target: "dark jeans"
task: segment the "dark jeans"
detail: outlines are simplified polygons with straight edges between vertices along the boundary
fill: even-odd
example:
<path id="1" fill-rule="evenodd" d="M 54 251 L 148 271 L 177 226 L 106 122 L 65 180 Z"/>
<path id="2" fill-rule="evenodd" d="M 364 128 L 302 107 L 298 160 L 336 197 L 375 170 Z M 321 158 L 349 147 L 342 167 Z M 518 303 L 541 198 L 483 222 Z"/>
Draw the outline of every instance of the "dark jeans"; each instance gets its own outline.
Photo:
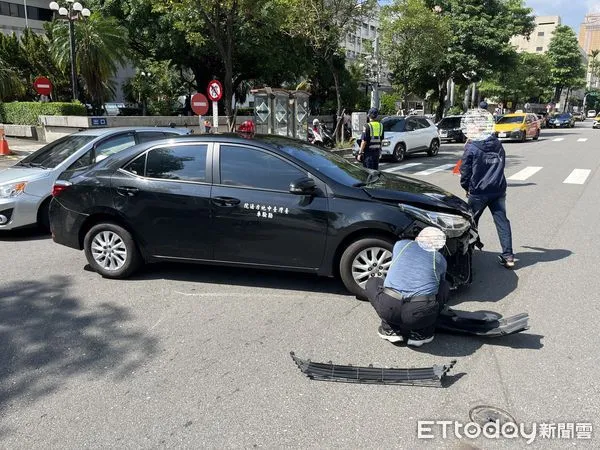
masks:
<path id="1" fill-rule="evenodd" d="M 450 286 L 447 281 L 441 280 L 437 296 L 429 301 L 419 301 L 413 302 L 409 299 L 401 300 L 390 296 L 383 292 L 383 278 L 374 278 L 368 280 L 366 286 L 367 297 L 382 321 L 382 327 L 386 330 L 391 330 L 400 335 L 409 336 L 414 333 L 418 334 L 423 339 L 434 335 L 435 325 L 440 312 L 448 301 Z"/>
<path id="2" fill-rule="evenodd" d="M 468 203 L 474 215 L 474 220 L 477 225 L 482 214 L 487 207 L 492 214 L 499 238 L 502 249 L 502 256 L 506 257 L 513 255 L 511 226 L 506 214 L 506 194 L 501 194 L 503 195 L 490 197 L 486 196 L 477 196 L 469 195 L 468 199 Z"/>
<path id="3" fill-rule="evenodd" d="M 377 170 L 379 166 L 380 152 L 378 151 L 372 151 L 366 150 L 362 156 L 362 163 L 365 168 Z"/>

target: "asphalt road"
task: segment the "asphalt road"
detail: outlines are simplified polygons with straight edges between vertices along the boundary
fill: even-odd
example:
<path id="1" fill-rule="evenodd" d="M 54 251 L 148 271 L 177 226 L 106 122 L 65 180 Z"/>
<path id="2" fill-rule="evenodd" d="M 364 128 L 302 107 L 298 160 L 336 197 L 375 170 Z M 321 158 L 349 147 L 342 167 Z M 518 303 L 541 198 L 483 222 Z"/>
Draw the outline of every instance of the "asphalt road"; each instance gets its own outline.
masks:
<path id="1" fill-rule="evenodd" d="M 599 427 L 600 385 L 597 375 L 600 343 L 599 322 L 600 158 L 600 130 L 591 130 L 591 120 L 567 130 L 544 130 L 539 142 L 507 143 L 508 210 L 518 261 L 515 271 L 507 271 L 496 262 L 499 244 L 489 212 L 484 215 L 479 230 L 486 247 L 475 255 L 476 279 L 470 288 L 453 293 L 451 303 L 465 310 L 493 310 L 508 315 L 527 311 L 531 317 L 531 330 L 496 340 L 439 334 L 432 344 L 417 350 L 391 344 L 377 337 L 378 320 L 370 305 L 345 294 L 340 281 L 301 275 L 182 265 L 156 265 L 127 281 L 106 280 L 85 269 L 84 254 L 55 244 L 46 236 L 25 232 L 0 235 L 0 448 L 382 448 L 525 448 L 525 439 L 442 439 L 441 428 L 434 428 L 435 440 L 417 439 L 417 420 L 451 420 L 467 423 L 473 406 L 490 405 L 508 411 L 516 421 L 527 424 L 587 422 Z M 458 361 L 445 388 L 345 384 L 313 381 L 304 377 L 290 359 L 289 351 L 318 362 L 389 367 L 419 367 Z M 385 164 L 384 169 L 412 175 L 462 195 L 457 176 L 446 169 L 462 154 L 460 144 L 444 144 L 439 157 L 414 156 L 399 165 Z M 599 448 L 598 429 L 593 430 L 591 440 L 539 438 L 530 448 Z"/>

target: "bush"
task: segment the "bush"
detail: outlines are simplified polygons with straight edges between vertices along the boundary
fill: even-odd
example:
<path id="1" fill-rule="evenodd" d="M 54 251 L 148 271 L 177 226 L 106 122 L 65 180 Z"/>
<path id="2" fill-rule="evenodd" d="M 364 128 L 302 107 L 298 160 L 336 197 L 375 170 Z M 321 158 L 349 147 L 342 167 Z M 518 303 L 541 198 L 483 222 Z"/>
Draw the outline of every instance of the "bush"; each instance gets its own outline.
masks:
<path id="1" fill-rule="evenodd" d="M 12 102 L 3 104 L 3 120 L 5 123 L 22 125 L 38 125 L 38 115 L 54 115 L 77 116 L 86 116 L 87 112 L 85 106 L 80 103 L 46 102 Z"/>
<path id="2" fill-rule="evenodd" d="M 4 115 L 4 103 L 0 102 L 0 123 L 4 123 L 5 122 Z"/>

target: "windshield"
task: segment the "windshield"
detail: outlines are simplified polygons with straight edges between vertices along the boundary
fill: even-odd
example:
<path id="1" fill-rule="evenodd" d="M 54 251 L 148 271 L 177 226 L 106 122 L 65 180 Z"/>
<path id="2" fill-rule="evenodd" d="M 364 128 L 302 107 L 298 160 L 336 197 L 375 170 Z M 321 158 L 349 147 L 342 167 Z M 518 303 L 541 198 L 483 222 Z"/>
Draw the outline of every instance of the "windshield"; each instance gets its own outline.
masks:
<path id="1" fill-rule="evenodd" d="M 71 135 L 59 139 L 43 147 L 21 161 L 18 165 L 47 168 L 54 168 L 95 138 L 97 136 L 81 135 Z"/>
<path id="2" fill-rule="evenodd" d="M 559 115 L 555 115 L 554 118 L 563 119 L 568 119 L 570 118 L 570 114 L 557 114 Z"/>
<path id="3" fill-rule="evenodd" d="M 524 122 L 524 116 L 514 116 L 510 117 L 504 116 L 497 121 L 497 124 L 520 124 Z"/>
<path id="4" fill-rule="evenodd" d="M 459 117 L 454 117 L 450 118 L 444 118 L 438 125 L 439 128 L 447 129 L 454 128 L 460 128 L 461 126 L 461 118 Z"/>
<path id="5" fill-rule="evenodd" d="M 403 118 L 389 118 L 385 119 L 381 122 L 383 127 L 384 132 L 400 132 L 404 131 L 405 119 Z"/>
<path id="6" fill-rule="evenodd" d="M 341 184 L 348 186 L 352 186 L 361 183 L 366 183 L 369 176 L 370 172 L 360 166 L 355 165 L 349 162 L 344 158 L 322 149 L 307 144 L 297 143 L 295 146 L 278 144 L 278 148 L 293 157 L 305 163 L 317 171 Z"/>

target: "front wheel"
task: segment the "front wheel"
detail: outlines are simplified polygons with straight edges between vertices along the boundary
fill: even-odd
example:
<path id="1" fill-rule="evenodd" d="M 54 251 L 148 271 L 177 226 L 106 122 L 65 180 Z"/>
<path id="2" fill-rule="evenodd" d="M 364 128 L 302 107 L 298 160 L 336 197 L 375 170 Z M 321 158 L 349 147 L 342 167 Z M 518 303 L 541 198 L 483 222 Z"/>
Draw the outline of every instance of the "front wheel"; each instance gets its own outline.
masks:
<path id="1" fill-rule="evenodd" d="M 138 269 L 143 261 L 132 236 L 127 230 L 120 226 L 113 223 L 101 223 L 92 227 L 85 236 L 84 243 L 84 251 L 87 259 L 92 269 L 104 277 L 117 279 L 126 278 Z"/>
<path id="2" fill-rule="evenodd" d="M 537 130 L 536 134 L 533 138 L 533 140 L 537 140 L 536 141 L 539 139 L 540 135 L 540 130 Z"/>
<path id="3" fill-rule="evenodd" d="M 385 277 L 392 261 L 393 242 L 379 238 L 373 237 L 371 238 L 363 238 L 353 243 L 346 248 L 341 257 L 339 267 L 340 276 L 347 290 L 353 294 L 360 298 L 365 298 L 365 293 L 364 289 L 369 278 L 378 277 Z"/>
<path id="4" fill-rule="evenodd" d="M 439 152 L 440 144 L 438 140 L 435 139 L 431 141 L 429 148 L 427 152 L 428 156 L 432 157 L 437 155 Z"/>
<path id="5" fill-rule="evenodd" d="M 404 160 L 405 156 L 405 149 L 403 145 L 404 144 L 398 143 L 395 147 L 391 156 L 392 161 L 395 162 L 400 162 Z"/>

